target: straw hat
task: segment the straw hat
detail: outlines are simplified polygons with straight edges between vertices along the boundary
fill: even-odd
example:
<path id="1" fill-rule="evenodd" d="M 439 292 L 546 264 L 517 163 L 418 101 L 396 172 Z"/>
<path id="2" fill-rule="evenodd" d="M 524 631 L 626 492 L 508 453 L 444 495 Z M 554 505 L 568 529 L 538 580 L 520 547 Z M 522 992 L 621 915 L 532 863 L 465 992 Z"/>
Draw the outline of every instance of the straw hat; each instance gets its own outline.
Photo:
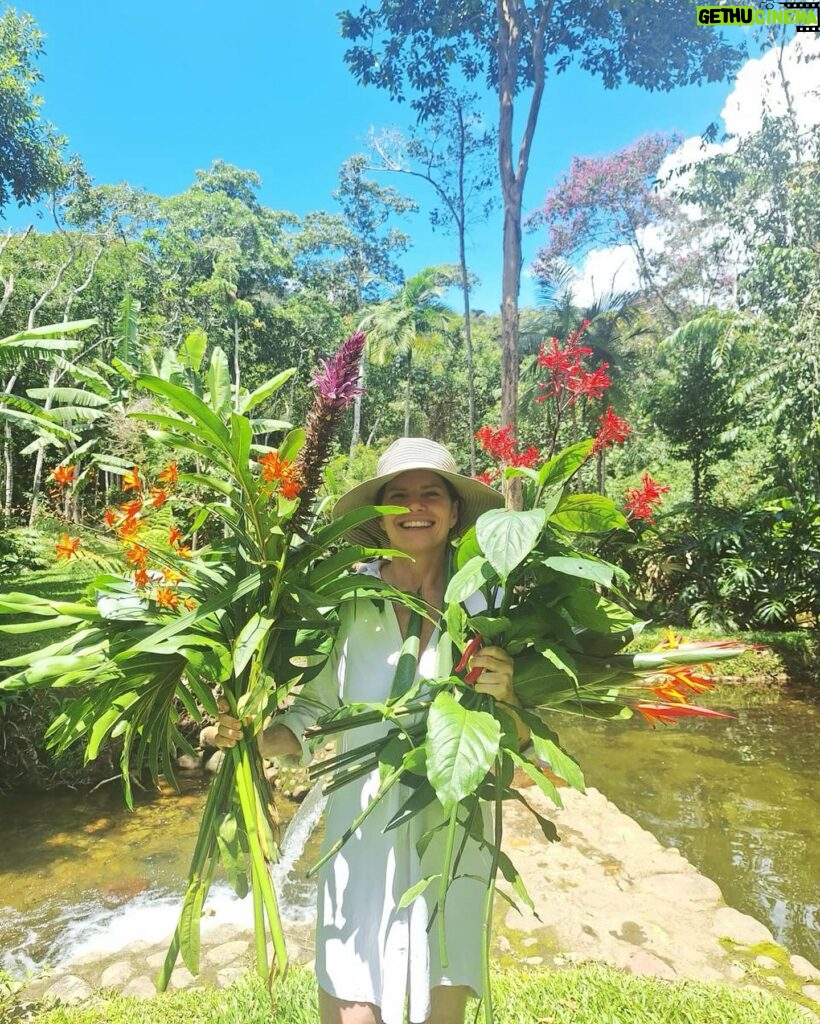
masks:
<path id="1" fill-rule="evenodd" d="M 454 459 L 447 449 L 437 442 L 424 438 L 402 437 L 393 442 L 379 458 L 376 476 L 354 487 L 340 498 L 335 505 L 332 514 L 335 520 L 355 508 L 376 504 L 379 491 L 396 476 L 409 470 L 425 469 L 434 472 L 450 483 L 459 497 L 459 518 L 452 535 L 458 536 L 469 528 L 483 512 L 504 506 L 504 499 L 500 493 L 480 482 L 459 473 Z M 384 547 L 387 539 L 379 519 L 372 519 L 349 530 L 346 534 L 350 540 L 370 546 Z"/>

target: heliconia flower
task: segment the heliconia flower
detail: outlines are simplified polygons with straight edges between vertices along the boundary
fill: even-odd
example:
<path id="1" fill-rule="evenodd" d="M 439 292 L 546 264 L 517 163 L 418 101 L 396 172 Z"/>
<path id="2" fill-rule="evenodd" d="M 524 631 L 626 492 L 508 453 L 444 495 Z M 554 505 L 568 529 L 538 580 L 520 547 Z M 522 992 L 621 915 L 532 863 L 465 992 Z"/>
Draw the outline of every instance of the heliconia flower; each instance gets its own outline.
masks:
<path id="1" fill-rule="evenodd" d="M 322 472 L 331 454 L 331 446 L 343 412 L 361 390 L 358 385 L 360 363 L 365 343 L 365 333 L 355 332 L 342 345 L 331 359 L 322 361 L 322 366 L 310 384 L 317 391 L 306 418 L 305 439 L 296 462 L 292 481 L 299 483 L 301 503 L 293 518 L 294 524 L 306 515 L 320 483 Z"/>
<path id="2" fill-rule="evenodd" d="M 50 474 L 50 478 L 61 488 L 71 484 L 75 481 L 77 474 L 77 465 L 66 465 L 64 466 L 58 466 L 53 469 Z"/>
<path id="3" fill-rule="evenodd" d="M 140 568 L 145 567 L 149 556 L 149 550 L 140 544 L 135 544 L 125 551 L 125 556 L 127 561 Z"/>
<path id="4" fill-rule="evenodd" d="M 151 487 L 151 496 L 150 505 L 155 508 L 160 508 L 165 504 L 169 496 L 167 491 L 163 489 L 155 487 Z"/>
<path id="5" fill-rule="evenodd" d="M 673 724 L 679 719 L 685 717 L 702 717 L 726 719 L 733 719 L 734 715 L 718 712 L 698 705 L 662 703 L 638 702 L 629 705 L 638 712 L 652 725 L 658 722 L 665 724 Z"/>
<path id="6" fill-rule="evenodd" d="M 179 597 L 174 591 L 167 587 L 162 587 L 157 590 L 156 597 L 156 601 L 159 606 L 172 609 L 177 609 L 179 602 Z"/>
<path id="7" fill-rule="evenodd" d="M 148 571 L 144 568 L 139 568 L 135 570 L 133 577 L 135 583 L 139 586 L 147 586 L 151 581 Z"/>
<path id="8" fill-rule="evenodd" d="M 134 466 L 131 470 L 124 472 L 122 489 L 125 491 L 132 490 L 142 490 L 142 482 L 140 478 L 140 471 L 138 466 Z"/>
<path id="9" fill-rule="evenodd" d="M 55 546 L 56 557 L 59 561 L 63 559 L 68 560 L 75 555 L 79 556 L 80 537 L 69 537 L 67 533 L 62 533 L 59 540 Z"/>
<path id="10" fill-rule="evenodd" d="M 648 473 L 644 472 L 641 479 L 641 487 L 626 489 L 624 503 L 628 518 L 642 519 L 654 525 L 653 515 L 655 508 L 662 504 L 662 494 L 669 492 L 670 488 L 655 481 Z"/>
<path id="11" fill-rule="evenodd" d="M 600 426 L 593 445 L 592 455 L 617 443 L 622 444 L 631 433 L 631 429 L 625 420 L 615 414 L 611 404 L 604 414 L 598 418 Z"/>
<path id="12" fill-rule="evenodd" d="M 165 484 L 168 488 L 172 488 L 177 484 L 179 475 L 176 461 L 172 461 L 157 475 L 157 480 L 161 483 Z"/>

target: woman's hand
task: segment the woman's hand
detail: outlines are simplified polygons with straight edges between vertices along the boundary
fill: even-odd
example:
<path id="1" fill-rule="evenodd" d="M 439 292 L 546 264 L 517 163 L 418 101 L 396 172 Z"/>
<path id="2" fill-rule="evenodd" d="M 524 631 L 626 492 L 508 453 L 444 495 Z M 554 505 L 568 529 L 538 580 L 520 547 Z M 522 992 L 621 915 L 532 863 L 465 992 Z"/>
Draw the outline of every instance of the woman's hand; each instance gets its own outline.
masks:
<path id="1" fill-rule="evenodd" d="M 490 646 L 482 648 L 469 659 L 469 668 L 474 669 L 479 668 L 483 670 L 474 686 L 475 691 L 488 694 L 497 700 L 516 707 L 520 706 L 520 702 L 514 690 L 514 665 L 512 657 L 501 647 Z M 520 744 L 522 745 L 529 741 L 531 731 L 518 716 L 514 715 Z"/>
<path id="2" fill-rule="evenodd" d="M 221 697 L 217 703 L 219 714 L 216 724 L 202 729 L 200 733 L 200 746 L 215 747 L 221 749 L 229 749 L 235 746 L 242 736 L 242 727 L 240 722 L 228 713 L 228 703 Z"/>

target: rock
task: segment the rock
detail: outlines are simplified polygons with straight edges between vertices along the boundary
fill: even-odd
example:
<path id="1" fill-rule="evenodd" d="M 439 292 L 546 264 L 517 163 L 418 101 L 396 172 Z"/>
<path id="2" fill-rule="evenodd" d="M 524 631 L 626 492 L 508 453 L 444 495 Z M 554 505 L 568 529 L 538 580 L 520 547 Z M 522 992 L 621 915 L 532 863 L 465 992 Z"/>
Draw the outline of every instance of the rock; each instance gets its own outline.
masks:
<path id="1" fill-rule="evenodd" d="M 216 773 L 220 768 L 225 756 L 224 750 L 216 750 L 204 761 L 203 768 L 210 773 Z"/>
<path id="2" fill-rule="evenodd" d="M 502 935 L 497 939 L 497 945 L 500 950 L 505 953 L 510 952 L 511 948 L 511 944 L 509 939 L 506 936 Z"/>
<path id="3" fill-rule="evenodd" d="M 785 988 L 786 986 L 784 980 L 778 976 L 774 975 L 775 976 L 770 976 L 766 979 L 768 983 L 778 988 Z"/>
<path id="4" fill-rule="evenodd" d="M 819 1004 L 820 1004 L 820 985 L 810 985 L 812 984 L 803 986 L 802 993 L 806 998 L 810 999 Z"/>
<path id="5" fill-rule="evenodd" d="M 625 968 L 637 976 L 645 976 L 669 980 L 673 980 L 678 977 L 677 973 L 670 965 L 653 954 L 645 950 L 637 950 L 628 957 Z"/>
<path id="6" fill-rule="evenodd" d="M 544 958 L 540 956 L 532 956 L 524 959 L 523 963 L 529 966 L 537 966 L 543 964 Z"/>
<path id="7" fill-rule="evenodd" d="M 752 946 L 762 942 L 774 943 L 774 939 L 769 929 L 755 919 L 728 906 L 723 906 L 716 912 L 711 933 L 720 938 L 725 938 L 742 945 Z"/>
<path id="8" fill-rule="evenodd" d="M 776 960 L 770 957 L 763 955 L 755 956 L 755 962 L 757 966 L 769 970 L 776 970 L 780 966 Z"/>
<path id="9" fill-rule="evenodd" d="M 59 978 L 50 985 L 46 992 L 46 996 L 60 1001 L 67 1004 L 75 1004 L 87 999 L 93 995 L 93 989 L 85 980 L 76 975 L 68 974 Z"/>
<path id="10" fill-rule="evenodd" d="M 734 962 L 730 967 L 728 973 L 730 980 L 735 981 L 742 981 L 746 976 L 746 970 L 740 965 Z"/>
<path id="11" fill-rule="evenodd" d="M 157 994 L 156 985 L 152 979 L 144 974 L 128 982 L 128 983 L 122 991 L 122 995 L 129 996 L 140 999 L 153 999 Z"/>
<path id="12" fill-rule="evenodd" d="M 178 757 L 176 762 L 178 767 L 182 770 L 189 771 L 199 770 L 201 766 L 201 762 L 199 758 L 187 754 L 183 754 Z"/>
<path id="13" fill-rule="evenodd" d="M 167 951 L 161 951 L 152 954 L 146 958 L 146 963 L 149 968 L 154 969 L 160 969 L 163 965 L 166 959 Z"/>
<path id="14" fill-rule="evenodd" d="M 245 972 L 244 968 L 237 966 L 229 966 L 221 969 L 216 975 L 216 984 L 220 987 L 227 987 L 240 978 Z"/>
<path id="15" fill-rule="evenodd" d="M 99 981 L 100 988 L 110 988 L 121 989 L 132 978 L 135 969 L 132 964 L 124 960 L 113 963 L 103 971 Z"/>
<path id="16" fill-rule="evenodd" d="M 790 956 L 790 964 L 793 971 L 798 977 L 807 980 L 820 980 L 820 971 L 812 963 L 802 956 L 796 955 Z"/>
<path id="17" fill-rule="evenodd" d="M 241 957 L 244 958 L 248 957 L 249 947 L 247 942 L 243 940 L 235 940 L 223 943 L 208 950 L 203 959 L 210 965 L 219 966 L 229 965 Z"/>
<path id="18" fill-rule="evenodd" d="M 194 977 L 188 969 L 184 965 L 180 964 L 174 970 L 170 979 L 170 987 L 177 990 L 188 988 L 194 982 Z"/>

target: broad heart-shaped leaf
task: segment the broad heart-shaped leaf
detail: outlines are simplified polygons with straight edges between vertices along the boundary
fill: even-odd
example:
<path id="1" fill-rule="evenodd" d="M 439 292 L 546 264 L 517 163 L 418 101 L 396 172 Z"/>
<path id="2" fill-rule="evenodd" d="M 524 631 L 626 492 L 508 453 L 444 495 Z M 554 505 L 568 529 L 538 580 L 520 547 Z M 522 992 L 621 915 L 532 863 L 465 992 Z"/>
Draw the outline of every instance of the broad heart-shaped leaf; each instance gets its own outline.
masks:
<path id="1" fill-rule="evenodd" d="M 589 457 L 594 443 L 593 439 L 587 439 L 570 446 L 558 453 L 541 467 L 538 473 L 538 483 L 541 490 L 559 483 L 563 483 L 571 477 Z"/>
<path id="2" fill-rule="evenodd" d="M 578 556 L 554 556 L 545 559 L 543 564 L 552 569 L 563 574 L 589 580 L 607 587 L 611 586 L 613 575 L 613 569 L 607 565 Z"/>
<path id="3" fill-rule="evenodd" d="M 429 710 L 427 737 L 425 743 L 427 763 L 427 776 L 443 808 L 448 812 L 461 800 L 476 789 L 492 765 L 499 749 L 501 734 L 499 723 L 488 713 L 465 708 L 448 691 L 440 691 Z"/>
<path id="4" fill-rule="evenodd" d="M 486 557 L 504 580 L 514 568 L 521 563 L 535 546 L 545 522 L 546 515 L 543 509 L 533 509 L 525 511 L 517 511 L 502 509 L 495 509 L 481 514 L 476 524 L 477 539 Z"/>
<path id="5" fill-rule="evenodd" d="M 628 529 L 628 521 L 609 498 L 595 494 L 571 494 L 565 496 L 550 517 L 550 522 L 569 532 L 602 533 L 615 529 Z"/>
<path id="6" fill-rule="evenodd" d="M 445 595 L 445 602 L 461 603 L 478 591 L 484 584 L 493 577 L 493 569 L 487 559 L 479 555 L 470 560 L 453 576 L 448 585 Z"/>

